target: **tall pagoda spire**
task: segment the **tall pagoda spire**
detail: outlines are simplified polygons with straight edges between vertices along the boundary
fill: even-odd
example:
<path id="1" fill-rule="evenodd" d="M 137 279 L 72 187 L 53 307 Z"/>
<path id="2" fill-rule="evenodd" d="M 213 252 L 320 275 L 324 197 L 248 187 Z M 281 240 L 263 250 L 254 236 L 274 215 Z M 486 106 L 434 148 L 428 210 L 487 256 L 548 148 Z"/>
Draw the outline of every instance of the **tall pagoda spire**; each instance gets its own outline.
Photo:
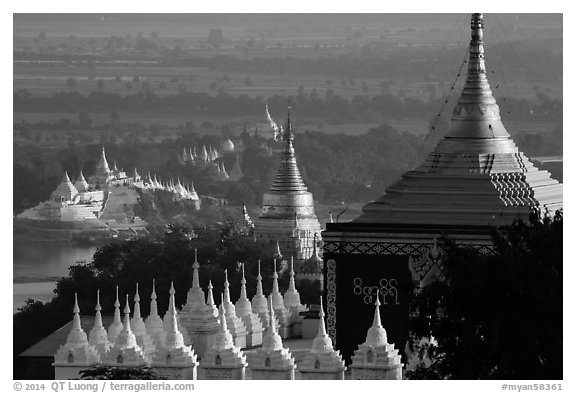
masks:
<path id="1" fill-rule="evenodd" d="M 278 170 L 274 181 L 270 188 L 270 191 L 275 192 L 306 192 L 307 188 L 304 183 L 297 165 L 294 147 L 293 144 L 294 135 L 291 124 L 290 117 L 290 108 L 289 106 L 287 121 L 282 138 L 284 142 L 284 146 L 280 166 Z"/>
<path id="2" fill-rule="evenodd" d="M 450 126 L 431 154 L 416 168 L 403 174 L 401 179 L 387 188 L 385 194 L 374 202 L 363 207 L 363 214 L 353 222 L 389 224 L 481 226 L 492 225 L 509 225 L 518 217 L 527 220 L 535 206 L 553 211 L 562 208 L 562 185 L 550 177 L 550 173 L 539 169 L 519 150 L 502 123 L 500 111 L 488 82 L 484 53 L 484 22 L 482 14 L 476 13 L 471 16 L 471 31 L 466 80 L 459 98 L 454 108 Z"/>
<path id="3" fill-rule="evenodd" d="M 487 77 L 484 55 L 483 31 L 484 27 L 483 15 L 479 13 L 474 13 L 471 19 L 471 40 L 469 46 L 469 55 L 466 80 L 460 97 L 454 109 L 451 128 L 444 138 L 487 139 L 510 139 L 509 134 L 502 123 L 499 112 L 499 108 L 492 93 Z"/>

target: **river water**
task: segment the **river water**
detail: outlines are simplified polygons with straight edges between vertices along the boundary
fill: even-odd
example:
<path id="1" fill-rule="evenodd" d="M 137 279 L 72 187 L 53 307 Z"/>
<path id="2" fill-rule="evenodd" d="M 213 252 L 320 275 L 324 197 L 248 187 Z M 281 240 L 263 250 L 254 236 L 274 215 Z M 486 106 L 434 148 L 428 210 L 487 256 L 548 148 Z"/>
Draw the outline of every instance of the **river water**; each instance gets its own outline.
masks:
<path id="1" fill-rule="evenodd" d="M 53 291 L 57 280 L 62 277 L 68 276 L 68 267 L 78 261 L 84 260 L 90 262 L 98 246 L 86 246 L 68 243 L 22 241 L 17 240 L 13 241 L 13 312 L 25 304 L 26 299 L 31 298 L 45 302 L 51 299 L 54 295 Z"/>

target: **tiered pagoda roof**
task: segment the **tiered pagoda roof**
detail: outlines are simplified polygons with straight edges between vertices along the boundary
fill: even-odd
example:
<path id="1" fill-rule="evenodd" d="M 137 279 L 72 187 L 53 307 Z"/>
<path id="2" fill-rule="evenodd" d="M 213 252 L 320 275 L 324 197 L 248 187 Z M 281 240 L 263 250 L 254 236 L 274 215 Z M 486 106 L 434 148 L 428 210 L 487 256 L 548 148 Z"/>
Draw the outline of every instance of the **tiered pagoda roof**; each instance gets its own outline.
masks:
<path id="1" fill-rule="evenodd" d="M 353 221 L 358 223 L 461 225 L 509 225 L 517 216 L 526 219 L 534 208 L 553 211 L 562 208 L 562 184 L 551 178 L 549 172 L 537 169 L 524 154 L 518 149 L 502 122 L 499 109 L 488 82 L 485 64 L 483 34 L 484 24 L 482 14 L 473 14 L 471 22 L 471 37 L 466 80 L 460 97 L 454 109 L 450 128 L 446 132 L 443 138 L 420 166 L 405 173 L 401 179 L 386 189 L 386 194 L 363 208 L 363 214 Z"/>

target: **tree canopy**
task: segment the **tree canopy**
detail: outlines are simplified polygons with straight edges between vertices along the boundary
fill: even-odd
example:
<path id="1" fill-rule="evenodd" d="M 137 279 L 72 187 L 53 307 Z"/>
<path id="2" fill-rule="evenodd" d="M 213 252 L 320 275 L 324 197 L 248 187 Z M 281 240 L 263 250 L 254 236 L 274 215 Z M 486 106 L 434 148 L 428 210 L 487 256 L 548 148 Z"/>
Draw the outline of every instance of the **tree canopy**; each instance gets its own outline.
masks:
<path id="1" fill-rule="evenodd" d="M 492 235 L 497 255 L 489 256 L 480 255 L 473 249 L 459 247 L 449 240 L 445 241 L 447 257 L 444 263 L 446 281 L 437 281 L 421 290 L 414 302 L 418 315 L 411 326 L 414 337 L 433 337 L 430 341 L 436 343 L 418 349 L 430 360 L 428 368 L 424 363 L 408 374 L 408 378 L 489 379 L 562 379 L 563 333 L 562 326 L 563 316 L 562 267 L 563 223 L 562 214 L 558 212 L 554 218 L 538 219 L 534 217 L 527 223 L 517 220 L 507 229 L 494 230 Z"/>

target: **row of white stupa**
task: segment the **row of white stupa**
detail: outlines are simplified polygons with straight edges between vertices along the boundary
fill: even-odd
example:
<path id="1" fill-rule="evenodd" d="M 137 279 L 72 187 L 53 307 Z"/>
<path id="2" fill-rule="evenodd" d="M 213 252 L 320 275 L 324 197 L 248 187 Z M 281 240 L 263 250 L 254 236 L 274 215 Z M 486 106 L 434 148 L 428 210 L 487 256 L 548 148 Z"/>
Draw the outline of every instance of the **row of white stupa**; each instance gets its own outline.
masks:
<path id="1" fill-rule="evenodd" d="M 170 192 L 183 199 L 200 200 L 192 182 L 188 185 L 183 185 L 178 177 L 177 183 L 172 179 L 165 181 L 159 180 L 155 174 L 153 178 L 148 172 L 147 178 L 143 179 L 138 173 L 136 169 L 134 169 L 133 186 L 144 189 L 151 190 L 161 190 Z"/>
<path id="2" fill-rule="evenodd" d="M 205 164 L 214 161 L 223 156 L 215 147 L 214 149 L 211 145 L 208 150 L 204 144 L 199 154 L 196 151 L 196 147 L 188 148 L 188 151 L 184 146 L 181 160 L 184 162 L 198 163 Z M 231 152 L 234 150 L 234 146 L 232 142 L 228 139 L 224 144 L 224 152 Z M 231 144 L 231 148 L 227 143 Z"/>
<path id="3" fill-rule="evenodd" d="M 291 272 L 290 286 L 284 297 L 278 292 L 277 273 L 273 274 L 273 289 L 267 300 L 263 295 L 260 271 L 258 275 L 257 292 L 251 303 L 246 296 L 245 278 L 243 273 L 240 299 L 235 304 L 231 304 L 227 278 L 225 282 L 219 312 L 214 303 L 211 282 L 208 287 L 208 300 L 204 300 L 204 293 L 199 285 L 198 262 L 194 261 L 193 285 L 188 293 L 186 306 L 178 313 L 175 305 L 173 285 L 170 290 L 169 306 L 163 320 L 158 315 L 154 282 L 151 297 L 150 314 L 144 322 L 140 312 L 138 286 L 134 300 L 134 313 L 131 320 L 127 294 L 124 321 L 121 321 L 118 294 L 116 299 L 114 319 L 106 331 L 102 324 L 98 292 L 94 326 L 87 337 L 81 326 L 78 304 L 75 298 L 73 325 L 65 344 L 60 347 L 54 357 L 55 379 L 78 378 L 80 370 L 99 365 L 121 367 L 151 366 L 162 376 L 171 379 L 196 379 L 199 365 L 205 379 L 244 379 L 247 366 L 251 369 L 253 379 L 294 379 L 296 367 L 294 357 L 282 343 L 282 332 L 286 333 L 298 317 L 297 310 L 306 309 L 300 303 L 299 295 L 294 285 L 294 271 Z M 369 329 L 365 343 L 361 344 L 353 357 L 351 367 L 353 379 L 401 379 L 402 366 L 398 352 L 387 340 L 386 333 L 380 321 L 379 302 L 377 298 L 373 325 Z M 345 364 L 338 351 L 334 350 L 324 326 L 324 313 L 321 305 L 319 328 L 311 349 L 297 368 L 303 379 L 344 379 Z M 250 354 L 250 363 L 241 349 L 247 346 L 261 346 Z M 263 337 L 263 324 L 267 327 Z M 246 342 L 247 335 L 251 343 Z"/>

